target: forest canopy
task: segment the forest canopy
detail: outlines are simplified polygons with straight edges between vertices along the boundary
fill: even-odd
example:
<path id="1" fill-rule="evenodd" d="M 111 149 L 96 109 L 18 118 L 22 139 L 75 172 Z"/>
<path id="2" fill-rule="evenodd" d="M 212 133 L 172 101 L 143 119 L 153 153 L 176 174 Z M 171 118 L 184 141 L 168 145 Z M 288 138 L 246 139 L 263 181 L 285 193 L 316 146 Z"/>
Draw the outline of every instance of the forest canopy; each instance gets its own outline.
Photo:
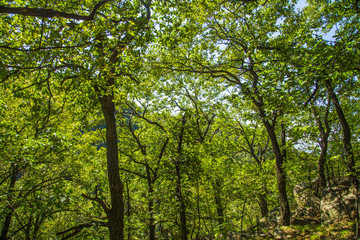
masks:
<path id="1" fill-rule="evenodd" d="M 360 60 L 360 2 L 343 0 L 330 1 L 238 0 L 144 0 L 16 1 L 0 0 L 0 239 L 112 239 L 224 239 L 256 232 L 271 225 L 288 226 L 299 216 L 302 203 L 298 201 L 299 186 L 306 186 L 307 191 L 300 193 L 310 199 L 323 200 L 336 179 L 347 179 L 355 193 L 356 209 L 347 209 L 347 217 L 353 224 L 354 235 L 358 238 L 359 220 L 360 86 L 359 82 Z M 313 215 L 323 221 L 323 214 L 319 208 Z"/>

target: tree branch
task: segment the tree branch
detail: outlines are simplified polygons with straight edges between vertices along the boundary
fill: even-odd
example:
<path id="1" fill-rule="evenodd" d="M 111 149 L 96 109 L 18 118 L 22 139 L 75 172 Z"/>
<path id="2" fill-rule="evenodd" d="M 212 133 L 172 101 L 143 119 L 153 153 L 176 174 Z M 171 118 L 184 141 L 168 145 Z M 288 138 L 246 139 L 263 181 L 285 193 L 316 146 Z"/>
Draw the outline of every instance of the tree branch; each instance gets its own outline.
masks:
<path id="1" fill-rule="evenodd" d="M 119 171 L 120 170 L 136 175 L 141 178 L 146 179 L 148 178 L 144 175 L 140 173 L 129 170 L 121 167 L 119 167 Z"/>
<path id="2" fill-rule="evenodd" d="M 83 197 L 90 200 L 97 202 L 103 209 L 107 215 L 109 214 L 110 210 L 109 206 L 102 200 L 100 198 L 96 197 L 91 197 L 87 195 L 83 194 L 82 195 Z"/>
<path id="3" fill-rule="evenodd" d="M 102 226 L 107 226 L 107 223 L 103 222 L 93 221 L 92 222 L 86 223 L 81 224 L 77 226 L 69 228 L 69 229 L 56 233 L 57 236 L 63 235 L 67 233 L 69 234 L 62 238 L 62 240 L 68 239 L 78 234 L 85 228 L 91 227 L 95 225 Z M 70 234 L 69 232 L 71 232 Z"/>
<path id="4" fill-rule="evenodd" d="M 145 1 L 144 0 L 140 0 L 141 4 L 146 8 L 147 14 L 146 18 L 149 20 L 151 17 L 151 13 L 150 9 L 151 1 L 153 0 L 148 0 L 145 4 Z"/>
<path id="5" fill-rule="evenodd" d="M 132 114 L 139 118 L 144 120 L 150 124 L 158 126 L 164 133 L 165 131 L 164 127 L 157 122 L 151 120 L 142 115 L 139 114 L 130 104 L 126 104 L 130 109 L 132 112 Z"/>
<path id="6" fill-rule="evenodd" d="M 90 21 L 94 19 L 95 14 L 96 14 L 98 9 L 105 4 L 114 0 L 102 0 L 95 5 L 90 14 L 90 15 L 86 16 L 58 11 L 51 9 L 36 8 L 20 7 L 8 7 L 1 5 L 0 6 L 0 13 L 5 13 L 21 15 L 26 16 L 40 17 L 47 18 L 64 18 L 77 20 L 81 20 Z"/>

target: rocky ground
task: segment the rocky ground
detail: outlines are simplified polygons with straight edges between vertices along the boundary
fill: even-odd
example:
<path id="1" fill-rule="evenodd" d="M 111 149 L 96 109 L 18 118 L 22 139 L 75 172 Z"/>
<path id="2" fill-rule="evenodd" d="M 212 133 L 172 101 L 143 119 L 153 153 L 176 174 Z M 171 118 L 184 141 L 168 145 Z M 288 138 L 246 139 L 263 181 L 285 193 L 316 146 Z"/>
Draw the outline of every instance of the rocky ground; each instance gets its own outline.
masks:
<path id="1" fill-rule="evenodd" d="M 270 214 L 268 218 L 260 220 L 259 225 L 246 232 L 240 233 L 233 233 L 226 236 L 218 235 L 215 239 L 241 240 L 250 239 L 298 239 L 302 240 L 333 239 L 346 239 L 350 240 L 355 239 L 360 240 L 360 233 L 357 239 L 355 233 L 356 225 L 355 221 L 358 208 L 358 192 L 351 183 L 351 180 L 347 177 L 332 179 L 327 186 L 322 192 L 321 196 L 314 196 L 314 190 L 310 186 L 316 186 L 315 181 L 311 183 L 305 183 L 297 185 L 294 190 L 294 194 L 296 202 L 296 207 L 292 211 L 293 214 L 290 226 L 277 226 L 278 215 L 274 215 Z"/>
<path id="2" fill-rule="evenodd" d="M 320 222 L 319 219 L 313 218 L 312 219 L 308 218 L 297 218 L 292 220 L 291 226 L 276 226 L 270 227 L 270 226 L 259 229 L 256 233 L 243 232 L 243 234 L 237 233 L 230 234 L 226 237 L 219 235 L 214 239 L 238 240 L 257 239 L 288 239 L 311 240 L 316 240 L 321 239 L 332 240 L 349 239 L 347 240 L 355 239 L 354 228 L 355 230 L 355 223 L 348 218 L 344 218 L 340 220 L 331 222 L 330 221 L 324 222 Z"/>
<path id="3" fill-rule="evenodd" d="M 245 237 L 242 239 L 301 239 L 306 240 L 329 239 L 355 239 L 354 229 L 356 224 L 348 219 L 343 219 L 338 221 L 330 222 L 321 222 L 317 219 L 293 219 L 291 226 L 286 226 L 265 228 L 259 233 L 255 235 Z"/>

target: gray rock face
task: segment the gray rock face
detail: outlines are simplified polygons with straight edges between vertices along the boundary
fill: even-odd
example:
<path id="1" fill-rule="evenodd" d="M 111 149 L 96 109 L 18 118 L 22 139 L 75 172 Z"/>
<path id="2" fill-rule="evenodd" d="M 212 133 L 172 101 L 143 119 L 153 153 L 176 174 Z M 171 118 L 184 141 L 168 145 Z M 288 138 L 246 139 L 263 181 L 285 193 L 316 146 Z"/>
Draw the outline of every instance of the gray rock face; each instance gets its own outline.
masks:
<path id="1" fill-rule="evenodd" d="M 310 183 L 302 183 L 295 186 L 294 191 L 295 198 L 298 208 L 297 206 L 297 210 L 295 213 L 295 217 L 315 217 L 319 214 L 320 210 L 320 199 L 313 194 L 313 188 L 316 184 L 316 180 L 314 180 Z"/>
<path id="2" fill-rule="evenodd" d="M 343 177 L 337 178 L 331 180 L 327 187 L 322 191 L 322 195 L 321 199 L 313 195 L 313 188 L 316 183 L 316 179 L 309 183 L 305 183 L 299 184 L 294 188 L 294 192 L 297 205 L 298 205 L 297 210 L 295 213 L 295 217 L 315 217 L 321 214 L 321 220 L 327 220 L 336 219 L 340 217 L 348 217 L 353 218 L 355 215 L 357 198 L 355 189 L 352 185 L 350 179 L 347 177 Z"/>
<path id="3" fill-rule="evenodd" d="M 320 207 L 321 213 L 321 219 L 326 220 L 335 219 L 341 217 L 349 217 L 351 218 L 355 216 L 356 206 L 356 201 L 357 197 L 355 188 L 353 187 L 349 178 L 340 178 L 332 181 L 330 185 L 326 187 L 323 191 L 323 195 L 321 201 Z"/>

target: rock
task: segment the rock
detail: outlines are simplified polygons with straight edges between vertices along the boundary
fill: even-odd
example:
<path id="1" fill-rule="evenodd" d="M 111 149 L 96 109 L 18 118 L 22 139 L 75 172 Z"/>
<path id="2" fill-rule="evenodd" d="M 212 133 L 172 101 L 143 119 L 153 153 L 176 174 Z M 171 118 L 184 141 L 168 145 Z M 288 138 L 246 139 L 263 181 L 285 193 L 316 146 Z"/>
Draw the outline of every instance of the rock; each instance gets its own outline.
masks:
<path id="1" fill-rule="evenodd" d="M 294 215 L 296 216 L 294 217 L 315 217 L 319 214 L 320 210 L 320 199 L 313 194 L 314 190 L 313 188 L 316 184 L 317 179 L 313 179 L 310 183 L 302 183 L 295 186 L 294 191 L 295 199 L 298 206 L 296 211 Z"/>
<path id="2" fill-rule="evenodd" d="M 335 180 L 331 182 L 330 186 L 327 186 L 323 191 L 323 195 L 320 206 L 321 214 L 321 219 L 326 220 L 335 219 L 341 217 L 354 217 L 355 212 L 356 208 L 356 198 L 357 200 L 355 188 L 352 186 L 351 181 L 348 177 L 344 177 Z"/>
<path id="3" fill-rule="evenodd" d="M 274 239 L 284 239 L 284 235 L 283 231 L 279 228 L 278 228 L 274 229 L 274 231 L 273 236 L 274 234 Z"/>
<path id="4" fill-rule="evenodd" d="M 327 187 L 323 189 L 321 199 L 313 195 L 314 190 L 313 188 L 316 184 L 317 178 L 308 183 L 302 183 L 295 186 L 294 191 L 295 199 L 298 206 L 294 214 L 294 218 L 315 218 L 321 213 L 321 220 L 327 220 L 336 219 L 340 217 L 349 217 L 351 218 L 355 216 L 356 204 L 356 192 L 349 177 L 339 177 L 331 180 Z"/>

